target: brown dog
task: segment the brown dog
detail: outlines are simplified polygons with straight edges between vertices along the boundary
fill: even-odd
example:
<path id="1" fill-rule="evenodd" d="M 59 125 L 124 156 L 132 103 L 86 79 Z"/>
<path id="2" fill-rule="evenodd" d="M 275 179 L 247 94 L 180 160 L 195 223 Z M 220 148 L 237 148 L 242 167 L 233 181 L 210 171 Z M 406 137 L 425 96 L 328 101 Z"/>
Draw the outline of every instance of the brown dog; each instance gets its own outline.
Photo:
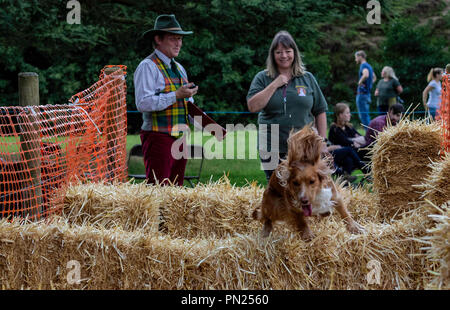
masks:
<path id="1" fill-rule="evenodd" d="M 351 233 L 358 233 L 363 231 L 362 227 L 354 221 L 345 206 L 342 197 L 330 176 L 332 172 L 327 161 L 321 158 L 321 152 L 325 146 L 322 139 L 311 126 L 306 126 L 301 130 L 289 136 L 288 143 L 288 158 L 280 163 L 270 178 L 268 186 L 264 192 L 262 202 L 253 213 L 253 218 L 259 220 L 264 224 L 261 233 L 261 237 L 268 237 L 276 221 L 283 221 L 289 223 L 300 232 L 303 239 L 308 240 L 312 239 L 313 235 L 305 218 L 314 215 L 327 216 L 336 208 Z"/>

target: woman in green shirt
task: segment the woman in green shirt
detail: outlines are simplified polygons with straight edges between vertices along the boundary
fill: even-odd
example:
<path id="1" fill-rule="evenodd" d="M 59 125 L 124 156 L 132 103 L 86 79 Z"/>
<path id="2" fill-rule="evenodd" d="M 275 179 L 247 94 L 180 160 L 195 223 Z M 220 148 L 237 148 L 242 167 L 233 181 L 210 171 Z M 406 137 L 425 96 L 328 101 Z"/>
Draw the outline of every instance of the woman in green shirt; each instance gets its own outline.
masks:
<path id="1" fill-rule="evenodd" d="M 389 107 L 397 103 L 397 97 L 403 90 L 397 78 L 393 69 L 389 66 L 385 66 L 382 70 L 381 74 L 382 78 L 378 83 L 374 95 L 378 97 L 377 106 L 380 114 L 384 114 L 388 112 Z"/>
<path id="2" fill-rule="evenodd" d="M 326 138 L 327 124 L 326 119 L 327 103 L 314 76 L 305 69 L 297 46 L 291 35 L 285 31 L 280 31 L 275 36 L 270 47 L 266 63 L 266 69 L 257 73 L 252 82 L 247 95 L 247 104 L 250 112 L 259 112 L 258 121 L 258 148 L 263 169 L 268 180 L 279 163 L 287 154 L 287 139 L 291 130 L 299 130 L 308 124 L 313 123 L 322 137 Z"/>

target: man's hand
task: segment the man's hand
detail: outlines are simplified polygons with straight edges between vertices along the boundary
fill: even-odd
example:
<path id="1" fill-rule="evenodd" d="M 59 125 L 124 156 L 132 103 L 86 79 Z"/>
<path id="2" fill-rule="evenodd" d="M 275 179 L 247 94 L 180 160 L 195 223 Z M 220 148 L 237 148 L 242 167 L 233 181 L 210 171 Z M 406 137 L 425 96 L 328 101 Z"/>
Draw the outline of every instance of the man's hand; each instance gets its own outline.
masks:
<path id="1" fill-rule="evenodd" d="M 184 85 L 177 89 L 175 93 L 176 95 L 176 99 L 180 99 L 189 98 L 193 96 L 197 93 L 198 89 L 198 86 L 193 87 L 195 88 L 189 88 L 195 85 L 194 83 L 189 83 L 185 85 Z"/>

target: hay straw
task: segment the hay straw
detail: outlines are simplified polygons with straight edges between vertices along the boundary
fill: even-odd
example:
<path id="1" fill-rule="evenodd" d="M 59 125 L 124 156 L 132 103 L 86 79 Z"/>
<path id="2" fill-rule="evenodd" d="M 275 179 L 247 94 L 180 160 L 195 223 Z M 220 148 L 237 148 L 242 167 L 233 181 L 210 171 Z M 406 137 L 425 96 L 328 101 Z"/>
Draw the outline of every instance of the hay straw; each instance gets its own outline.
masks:
<path id="1" fill-rule="evenodd" d="M 431 229 L 427 230 L 427 235 L 422 238 L 423 242 L 429 246 L 423 248 L 427 250 L 427 257 L 430 263 L 429 265 L 428 272 L 434 277 L 427 283 L 426 288 L 431 289 L 450 289 L 450 242 L 449 244 L 450 236 L 450 201 L 438 207 L 429 201 L 429 203 L 437 210 L 439 214 L 429 215 L 429 217 L 436 221 L 436 225 Z"/>
<path id="2" fill-rule="evenodd" d="M 159 194 L 162 198 L 161 207 L 161 213 L 163 220 L 162 227 L 170 236 L 175 237 L 187 238 L 198 237 L 206 238 L 210 237 L 221 238 L 228 237 L 235 233 L 245 233 L 251 231 L 255 231 L 260 225 L 252 219 L 251 214 L 261 200 L 264 189 L 256 184 L 252 184 L 240 188 L 230 184 L 228 178 L 223 178 L 217 182 L 204 185 L 200 184 L 194 188 L 172 187 L 173 186 L 158 187 Z"/>
<path id="3" fill-rule="evenodd" d="M 87 223 L 107 229 L 119 226 L 126 230 L 131 231 L 139 228 L 149 232 L 156 232 L 160 221 L 159 216 L 159 206 L 161 201 L 161 197 L 155 193 L 155 188 L 146 184 L 118 183 L 113 186 L 101 183 L 90 183 L 86 184 L 71 185 L 67 190 L 64 202 L 63 215 L 69 222 L 81 225 Z"/>
<path id="4" fill-rule="evenodd" d="M 371 150 L 373 179 L 373 189 L 379 200 L 378 202 L 381 209 L 381 216 L 387 219 L 395 217 L 404 212 L 416 207 L 415 202 L 421 201 L 422 193 L 413 186 L 422 183 L 424 179 L 428 176 L 431 169 L 429 166 L 430 163 L 439 159 L 439 155 L 441 138 L 439 125 L 435 123 L 427 124 L 426 120 L 412 121 L 404 119 L 395 126 L 391 126 L 379 134 L 376 142 Z"/>
<path id="5" fill-rule="evenodd" d="M 341 185 L 339 185 L 340 193 L 341 191 L 343 197 L 344 203 L 355 221 L 365 223 L 377 223 L 381 221 L 380 213 L 380 209 L 378 204 L 378 200 L 375 194 L 369 191 L 369 188 L 360 186 L 356 187 L 344 187 Z"/>
<path id="6" fill-rule="evenodd" d="M 363 202 L 374 197 L 365 188 L 349 189 L 344 195 L 350 204 L 349 208 L 365 227 L 366 233 L 359 235 L 350 234 L 337 214 L 323 219 L 309 219 L 312 232 L 317 236 L 310 242 L 303 242 L 297 233 L 284 229 L 283 225 L 278 225 L 269 238 L 261 240 L 258 236 L 260 224 L 249 220 L 249 213 L 262 197 L 262 189 L 253 185 L 237 188 L 226 182 L 218 182 L 189 189 L 143 185 L 142 193 L 152 189 L 152 200 L 159 201 L 165 215 L 164 224 L 167 232 L 149 232 L 123 219 L 102 221 L 95 214 L 111 214 L 122 216 L 130 207 L 123 203 L 117 204 L 115 213 L 104 212 L 106 208 L 87 201 L 83 209 L 87 215 L 55 218 L 52 222 L 26 223 L 0 221 L 0 286 L 7 289 L 35 288 L 50 289 L 266 289 L 421 289 L 425 286 L 427 260 L 420 248 L 424 244 L 418 241 L 432 224 L 423 207 L 404 213 L 400 219 L 391 223 L 380 222 L 371 202 Z M 85 193 L 83 186 L 91 187 L 90 198 L 95 199 L 98 189 L 113 196 L 117 192 L 131 192 L 135 185 L 129 184 L 111 186 L 86 184 L 77 189 Z M 78 260 L 81 265 L 81 284 L 68 284 L 66 263 L 71 260 Z M 367 276 L 370 271 L 367 263 L 373 260 L 378 261 L 382 267 L 380 284 L 368 283 Z M 187 219 L 176 227 L 183 216 L 194 216 L 193 223 L 189 229 Z M 137 198 L 135 194 L 128 196 L 130 204 Z M 147 212 L 144 206 L 138 212 Z M 147 203 L 146 208 L 155 208 Z M 74 219 L 78 224 L 70 223 Z"/>
<path id="7" fill-rule="evenodd" d="M 333 217 L 320 221 L 314 221 L 311 226 L 317 237 L 309 243 L 304 242 L 294 233 L 274 234 L 266 240 L 259 240 L 256 234 L 237 235 L 226 239 L 207 238 L 175 239 L 168 236 L 149 236 L 140 231 L 128 232 L 117 228 L 113 230 L 101 230 L 88 225 L 82 226 L 70 225 L 64 221 L 47 224 L 42 223 L 23 226 L 12 223 L 0 222 L 0 251 L 2 255 L 1 286 L 8 289 L 26 288 L 85 289 L 285 289 L 409 289 L 422 288 L 422 260 L 413 255 L 418 250 L 416 242 L 408 239 L 410 235 L 420 236 L 425 230 L 424 217 L 417 212 L 393 225 L 371 224 L 366 226 L 367 233 L 363 235 L 350 235 L 342 223 Z M 78 260 L 81 265 L 81 285 L 67 283 L 67 262 L 71 260 Z M 367 282 L 368 262 L 372 260 L 378 260 L 382 267 L 380 284 Z"/>
<path id="8" fill-rule="evenodd" d="M 450 200 L 450 188 L 449 184 L 450 180 L 450 153 L 447 153 L 443 159 L 430 164 L 430 172 L 422 184 L 418 187 L 422 192 L 422 199 L 426 199 L 430 201 L 435 205 L 439 206 Z"/>

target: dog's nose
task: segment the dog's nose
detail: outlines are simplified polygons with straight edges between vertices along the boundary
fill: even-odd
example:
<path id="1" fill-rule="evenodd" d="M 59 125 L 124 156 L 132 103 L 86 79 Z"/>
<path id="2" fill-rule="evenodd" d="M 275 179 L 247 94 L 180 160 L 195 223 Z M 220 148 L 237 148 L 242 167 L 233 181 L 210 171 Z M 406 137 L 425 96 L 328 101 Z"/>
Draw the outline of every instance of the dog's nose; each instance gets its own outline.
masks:
<path id="1" fill-rule="evenodd" d="M 308 200 L 306 197 L 301 197 L 300 200 L 302 204 L 308 204 L 309 201 Z"/>

